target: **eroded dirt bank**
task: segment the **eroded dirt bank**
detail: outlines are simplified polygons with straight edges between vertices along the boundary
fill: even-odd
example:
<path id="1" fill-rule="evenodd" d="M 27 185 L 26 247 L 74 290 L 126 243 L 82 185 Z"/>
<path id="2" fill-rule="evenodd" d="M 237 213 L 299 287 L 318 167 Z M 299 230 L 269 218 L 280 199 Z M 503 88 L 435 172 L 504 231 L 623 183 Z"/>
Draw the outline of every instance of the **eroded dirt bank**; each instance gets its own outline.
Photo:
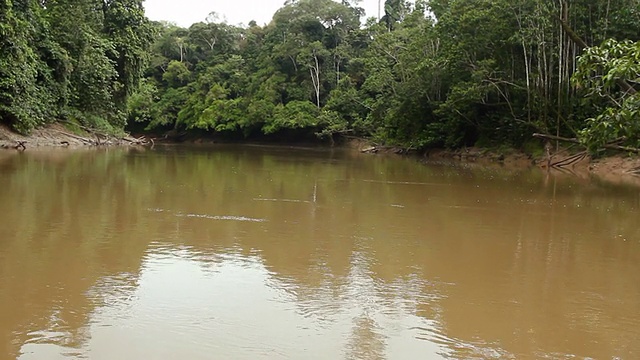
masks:
<path id="1" fill-rule="evenodd" d="M 431 150 L 421 154 L 414 154 L 428 161 L 454 161 L 475 164 L 479 166 L 497 166 L 516 169 L 536 167 L 546 172 L 549 164 L 566 162 L 562 167 L 553 167 L 548 171 L 570 173 L 580 176 L 594 175 L 600 178 L 611 182 L 640 184 L 640 156 L 625 154 L 620 154 L 594 159 L 588 156 L 576 157 L 576 154 L 561 153 L 553 154 L 550 160 L 545 157 L 536 158 L 521 152 L 513 151 L 505 153 L 478 148 L 466 148 L 453 151 L 447 150 Z M 144 145 L 149 143 L 146 139 L 127 136 L 119 138 L 87 133 L 81 135 L 75 134 L 60 124 L 54 124 L 35 130 L 28 137 L 14 132 L 4 125 L 0 125 L 0 149 L 5 149 L 13 151 L 22 151 L 36 148 L 57 147 L 77 148 L 95 146 L 122 145 Z M 390 154 L 407 154 L 404 150 L 398 148 L 374 146 L 363 140 L 354 140 L 346 143 L 348 146 L 362 152 Z"/>
<path id="2" fill-rule="evenodd" d="M 75 147 L 98 146 L 121 145 L 145 145 L 148 140 L 141 138 L 135 138 L 128 136 L 118 137 L 86 132 L 82 134 L 76 134 L 69 130 L 60 124 L 52 124 L 45 127 L 33 130 L 31 134 L 27 136 L 16 133 L 12 131 L 5 125 L 0 125 L 0 148 L 6 149 L 27 150 L 31 148 L 52 147 Z"/>
<path id="3" fill-rule="evenodd" d="M 555 173 L 573 174 L 581 177 L 594 176 L 607 181 L 617 183 L 628 183 L 640 186 L 640 155 L 619 154 L 593 159 L 585 153 L 569 153 L 562 151 L 551 155 L 551 158 L 543 157 L 536 157 L 517 151 L 510 151 L 506 153 L 478 148 L 465 148 L 457 150 L 431 150 L 421 154 L 414 154 L 421 157 L 425 162 L 434 161 L 446 161 L 459 162 L 481 166 L 498 166 L 511 169 L 538 168 L 542 171 L 548 171 Z M 362 141 L 356 141 L 349 145 L 362 152 L 371 153 L 383 153 L 387 154 L 402 153 L 399 149 L 372 146 Z M 555 166 L 548 166 L 551 164 L 558 164 Z"/>

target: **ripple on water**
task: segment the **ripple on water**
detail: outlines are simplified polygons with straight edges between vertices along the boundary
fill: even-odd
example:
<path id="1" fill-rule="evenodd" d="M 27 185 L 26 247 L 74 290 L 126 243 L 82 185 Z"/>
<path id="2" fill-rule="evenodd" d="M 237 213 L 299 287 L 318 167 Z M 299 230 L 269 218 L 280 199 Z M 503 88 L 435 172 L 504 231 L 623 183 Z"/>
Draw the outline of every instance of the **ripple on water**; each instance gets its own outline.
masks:
<path id="1" fill-rule="evenodd" d="M 446 336 L 438 327 L 436 323 L 432 323 L 433 326 L 428 327 L 418 326 L 408 329 L 414 333 L 414 337 L 418 340 L 427 341 L 439 345 L 442 350 L 440 354 L 444 357 L 449 358 L 478 359 L 517 359 L 515 355 L 494 344 L 480 342 L 476 343 L 468 342 L 455 338 Z"/>
<path id="2" fill-rule="evenodd" d="M 251 218 L 242 216 L 231 216 L 227 215 L 223 216 L 218 216 L 202 214 L 175 214 L 179 217 L 196 218 L 216 220 L 230 220 L 234 221 L 257 222 L 266 222 L 266 219 L 255 218 Z"/>
<path id="3" fill-rule="evenodd" d="M 207 214 L 183 213 L 178 212 L 173 214 L 177 217 L 196 218 L 202 219 L 217 220 L 239 221 L 244 222 L 265 222 L 268 220 L 261 218 L 255 218 L 243 216 L 227 215 L 211 215 Z M 150 212 L 163 213 L 172 213 L 172 211 L 159 208 L 150 208 L 146 210 Z"/>

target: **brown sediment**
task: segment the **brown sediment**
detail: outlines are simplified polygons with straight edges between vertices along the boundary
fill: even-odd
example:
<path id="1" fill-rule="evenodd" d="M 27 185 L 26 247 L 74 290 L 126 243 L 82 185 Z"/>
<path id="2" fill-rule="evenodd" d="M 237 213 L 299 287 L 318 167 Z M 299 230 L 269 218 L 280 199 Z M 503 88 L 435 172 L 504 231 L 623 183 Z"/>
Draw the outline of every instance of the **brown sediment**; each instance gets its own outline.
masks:
<path id="1" fill-rule="evenodd" d="M 0 125 L 0 149 L 12 149 L 22 151 L 33 148 L 50 147 L 70 147 L 74 148 L 78 147 L 97 146 L 124 145 L 145 145 L 149 142 L 143 138 L 135 138 L 128 136 L 118 137 L 96 133 L 85 132 L 83 135 L 76 134 L 65 128 L 62 124 L 56 123 L 38 129 L 34 129 L 30 135 L 24 135 L 14 132 L 5 125 Z"/>
<path id="2" fill-rule="evenodd" d="M 0 124 L 0 148 L 22 150 L 27 148 L 42 147 L 84 146 L 85 144 L 80 139 L 65 135 L 64 133 L 69 132 L 64 127 L 58 124 L 53 124 L 44 128 L 35 129 L 31 134 L 27 136 L 13 132 L 6 126 Z M 24 148 L 19 147 L 19 144 L 22 144 Z"/>
<path id="3" fill-rule="evenodd" d="M 538 168 L 542 171 L 548 171 L 552 173 L 562 173 L 585 178 L 593 176 L 608 182 L 640 185 L 640 156 L 634 155 L 615 155 L 594 159 L 585 152 L 578 152 L 560 151 L 553 154 L 549 158 L 545 156 L 534 157 L 518 150 L 498 151 L 473 147 L 454 150 L 436 149 L 429 150 L 421 154 L 426 161 L 448 161 L 459 162 L 481 166 L 498 166 L 509 169 L 516 169 Z M 403 153 L 392 147 L 384 147 L 373 145 L 365 140 L 356 140 L 348 142 L 348 146 L 364 153 Z M 553 165 L 548 169 L 548 164 Z"/>
<path id="4" fill-rule="evenodd" d="M 636 156 L 627 156 L 617 155 L 615 156 L 610 156 L 592 161 L 589 165 L 589 172 L 607 181 L 619 183 L 632 183 L 640 186 L 640 157 Z"/>
<path id="5" fill-rule="evenodd" d="M 571 153 L 564 151 L 554 154 L 550 159 L 545 156 L 535 157 L 516 151 L 504 154 L 482 149 L 471 148 L 453 151 L 440 150 L 429 153 L 428 159 L 447 159 L 460 161 L 468 163 L 476 163 L 482 166 L 495 165 L 511 169 L 538 168 L 542 171 L 548 171 L 554 173 L 565 173 L 580 177 L 586 177 L 593 176 L 608 182 L 640 185 L 640 157 L 636 155 L 615 155 L 594 159 L 585 152 Z M 546 164 L 552 164 L 551 168 Z"/>
<path id="6" fill-rule="evenodd" d="M 545 156 L 535 157 L 516 150 L 498 151 L 474 147 L 470 147 L 455 150 L 433 149 L 420 154 L 426 161 L 454 161 L 483 166 L 498 166 L 510 169 L 523 169 L 535 167 L 539 168 L 543 171 L 547 171 L 548 164 L 556 164 L 548 171 L 572 173 L 581 176 L 592 175 L 610 182 L 640 184 L 640 156 L 634 155 L 616 155 L 593 159 L 586 155 L 581 157 L 581 153 L 557 152 L 549 158 Z M 59 147 L 79 148 L 94 146 L 123 145 L 144 145 L 153 144 L 142 138 L 136 138 L 129 136 L 119 138 L 89 133 L 81 135 L 75 134 L 59 123 L 55 123 L 42 128 L 36 129 L 28 136 L 22 135 L 14 132 L 4 125 L 0 125 L 0 149 L 9 149 L 15 151 L 22 151 L 36 148 Z M 345 146 L 363 153 L 400 154 L 419 153 L 398 147 L 373 144 L 365 139 L 352 138 L 345 142 Z"/>
<path id="7" fill-rule="evenodd" d="M 499 165 L 504 167 L 518 169 L 529 168 L 535 165 L 534 158 L 522 152 L 514 151 L 510 151 L 507 153 L 472 147 L 455 150 L 449 150 L 439 149 L 427 151 L 424 155 L 425 158 L 431 160 L 452 160 L 478 164 L 483 165 Z"/>

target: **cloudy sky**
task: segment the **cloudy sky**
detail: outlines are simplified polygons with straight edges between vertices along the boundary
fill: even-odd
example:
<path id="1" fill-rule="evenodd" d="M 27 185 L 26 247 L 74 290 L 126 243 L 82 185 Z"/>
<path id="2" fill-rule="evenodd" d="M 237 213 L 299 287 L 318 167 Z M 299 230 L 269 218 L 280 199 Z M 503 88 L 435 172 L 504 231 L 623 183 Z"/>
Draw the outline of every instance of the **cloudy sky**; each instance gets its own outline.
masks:
<path id="1" fill-rule="evenodd" d="M 173 22 L 183 27 L 187 27 L 196 22 L 204 21 L 207 16 L 210 12 L 215 12 L 221 16 L 225 16 L 229 24 L 248 24 L 251 20 L 255 20 L 259 25 L 263 25 L 269 22 L 272 16 L 276 10 L 283 6 L 285 0 L 145 0 L 144 4 L 147 16 L 152 20 L 165 20 Z M 365 9 L 367 17 L 373 16 L 377 18 L 378 12 L 378 0 L 362 0 L 360 6 Z"/>

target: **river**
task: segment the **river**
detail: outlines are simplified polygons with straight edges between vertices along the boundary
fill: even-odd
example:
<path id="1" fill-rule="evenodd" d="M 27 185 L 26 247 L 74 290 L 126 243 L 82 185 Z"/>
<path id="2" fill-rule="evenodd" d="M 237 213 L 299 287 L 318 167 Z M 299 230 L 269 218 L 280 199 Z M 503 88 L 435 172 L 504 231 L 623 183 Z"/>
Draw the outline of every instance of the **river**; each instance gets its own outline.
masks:
<path id="1" fill-rule="evenodd" d="M 572 176 L 548 175 L 537 170 L 517 171 L 446 164 L 423 164 L 411 158 L 359 154 L 339 149 L 216 145 L 151 149 L 55 150 L 0 154 L 0 359 L 583 359 L 640 359 L 640 189 Z"/>

